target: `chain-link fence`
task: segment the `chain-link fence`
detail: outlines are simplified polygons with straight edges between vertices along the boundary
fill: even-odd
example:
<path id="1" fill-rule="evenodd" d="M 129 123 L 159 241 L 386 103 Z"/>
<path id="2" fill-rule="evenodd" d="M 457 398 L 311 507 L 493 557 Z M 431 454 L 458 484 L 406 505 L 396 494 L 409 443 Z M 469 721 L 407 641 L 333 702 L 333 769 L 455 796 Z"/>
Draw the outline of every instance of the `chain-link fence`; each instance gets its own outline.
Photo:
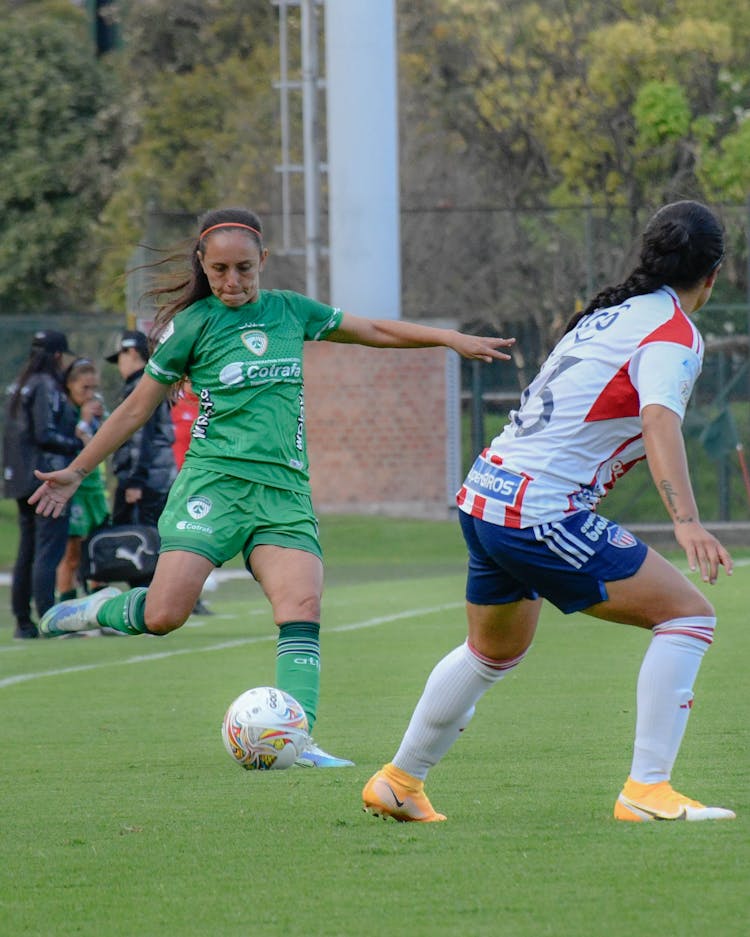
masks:
<path id="1" fill-rule="evenodd" d="M 447 204 L 438 208 L 401 208 L 403 317 L 409 319 L 448 319 L 466 330 L 517 337 L 512 364 L 476 368 L 464 362 L 462 384 L 465 463 L 503 427 L 507 414 L 548 353 L 567 319 L 603 286 L 621 282 L 634 263 L 640 233 L 650 213 L 580 207 L 540 211 L 511 211 L 484 207 L 460 208 Z M 750 333 L 750 205 L 719 206 L 726 232 L 727 255 L 711 302 L 694 318 L 707 343 L 704 367 L 685 420 L 685 434 L 697 496 L 705 520 L 747 520 L 750 515 L 750 484 L 744 471 L 742 446 L 750 443 L 750 369 L 748 365 L 748 337 Z M 0 363 L 6 384 L 11 382 L 25 361 L 34 330 L 50 326 L 66 332 L 72 349 L 101 362 L 105 397 L 111 402 L 120 384 L 115 368 L 102 363 L 127 317 L 123 315 L 0 316 Z M 657 520 L 665 516 L 646 472 L 639 466 L 607 499 L 607 511 L 626 521 Z M 305 290 L 305 259 L 302 253 L 280 253 L 281 215 L 270 213 L 262 218 L 271 255 L 264 272 L 263 287 Z M 167 249 L 195 235 L 195 214 L 152 210 L 144 220 L 144 243 L 156 249 Z M 147 273 L 132 274 L 128 294 L 129 325 L 135 316 L 149 316 L 139 297 L 149 285 Z M 293 230 L 301 248 L 304 228 L 301 214 L 292 217 Z M 324 261 L 321 273 L 321 299 L 328 300 Z M 140 252 L 134 263 L 154 262 L 148 252 Z"/>

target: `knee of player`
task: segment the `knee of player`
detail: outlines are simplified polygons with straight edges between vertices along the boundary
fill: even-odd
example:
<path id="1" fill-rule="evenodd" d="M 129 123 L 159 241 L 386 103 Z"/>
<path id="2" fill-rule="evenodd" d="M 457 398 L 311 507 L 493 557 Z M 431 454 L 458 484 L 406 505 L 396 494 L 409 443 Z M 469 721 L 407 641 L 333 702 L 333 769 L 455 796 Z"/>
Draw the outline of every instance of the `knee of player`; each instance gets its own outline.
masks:
<path id="1" fill-rule="evenodd" d="M 319 622 L 321 614 L 321 598 L 317 593 L 311 595 L 275 603 L 273 604 L 274 620 L 279 624 L 290 621 L 302 621 Z"/>
<path id="2" fill-rule="evenodd" d="M 705 596 L 701 594 L 699 599 L 696 600 L 696 605 L 695 609 L 691 611 L 691 615 L 702 617 L 711 617 L 715 619 L 716 613 L 713 605 Z"/>
<path id="3" fill-rule="evenodd" d="M 187 619 L 188 615 L 183 616 L 176 613 L 174 609 L 171 610 L 164 606 L 150 608 L 147 600 L 145 611 L 145 623 L 148 631 L 154 634 L 165 635 L 179 628 Z"/>
<path id="4" fill-rule="evenodd" d="M 320 622 L 321 606 L 320 598 L 316 596 L 312 596 L 304 600 L 301 600 L 298 604 L 298 610 L 293 614 L 289 617 L 296 620 Z"/>

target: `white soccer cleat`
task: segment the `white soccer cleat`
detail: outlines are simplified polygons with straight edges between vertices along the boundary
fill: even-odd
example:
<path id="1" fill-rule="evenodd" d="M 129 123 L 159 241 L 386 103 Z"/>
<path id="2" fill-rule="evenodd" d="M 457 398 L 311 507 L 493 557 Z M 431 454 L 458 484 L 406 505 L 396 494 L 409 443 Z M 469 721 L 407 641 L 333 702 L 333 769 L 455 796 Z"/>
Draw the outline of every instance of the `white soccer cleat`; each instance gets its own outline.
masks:
<path id="1" fill-rule="evenodd" d="M 107 600 L 121 594 L 121 590 L 115 587 L 107 587 L 84 597 L 67 600 L 53 606 L 43 615 L 39 624 L 39 632 L 46 637 L 58 637 L 64 635 L 79 633 L 100 627 L 96 616 L 101 605 Z"/>
<path id="2" fill-rule="evenodd" d="M 354 766 L 354 762 L 350 760 L 337 757 L 326 752 L 316 745 L 312 738 L 309 738 L 304 750 L 297 758 L 295 764 L 304 767 L 331 768 Z"/>

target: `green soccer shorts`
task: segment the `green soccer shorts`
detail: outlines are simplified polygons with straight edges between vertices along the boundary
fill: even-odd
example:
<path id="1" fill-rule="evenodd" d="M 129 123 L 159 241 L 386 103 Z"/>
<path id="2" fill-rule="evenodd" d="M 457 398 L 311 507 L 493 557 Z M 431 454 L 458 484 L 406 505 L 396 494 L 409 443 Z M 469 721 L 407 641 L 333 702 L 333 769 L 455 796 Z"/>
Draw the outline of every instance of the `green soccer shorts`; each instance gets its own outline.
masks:
<path id="1" fill-rule="evenodd" d="M 86 538 L 98 527 L 103 524 L 109 513 L 105 492 L 97 489 L 84 491 L 79 489 L 71 500 L 69 510 L 69 537 L 77 537 Z"/>
<path id="2" fill-rule="evenodd" d="M 315 554 L 322 559 L 322 553 L 318 538 L 318 528 L 310 496 L 196 468 L 183 467 L 172 487 L 158 524 L 162 552 L 181 550 L 203 556 L 219 567 L 240 552 L 249 568 L 248 559 L 254 547 L 264 544 L 297 549 Z"/>

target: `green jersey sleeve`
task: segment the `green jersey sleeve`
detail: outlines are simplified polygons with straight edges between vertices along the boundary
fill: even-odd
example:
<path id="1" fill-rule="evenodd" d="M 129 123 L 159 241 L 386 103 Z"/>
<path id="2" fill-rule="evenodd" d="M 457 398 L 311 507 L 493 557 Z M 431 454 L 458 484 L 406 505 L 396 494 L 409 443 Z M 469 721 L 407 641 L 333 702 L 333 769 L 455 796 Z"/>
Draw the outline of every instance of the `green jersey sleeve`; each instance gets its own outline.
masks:
<path id="1" fill-rule="evenodd" d="M 146 365 L 145 372 L 160 383 L 173 384 L 189 372 L 193 351 L 201 335 L 206 321 L 200 310 L 206 305 L 206 300 L 201 300 L 179 313 L 168 325 L 160 337 L 158 344 Z"/>
<path id="2" fill-rule="evenodd" d="M 326 336 L 340 327 L 343 314 L 342 310 L 309 298 L 301 294 L 285 291 L 283 295 L 294 311 L 304 323 L 304 339 L 314 341 L 323 340 Z"/>

